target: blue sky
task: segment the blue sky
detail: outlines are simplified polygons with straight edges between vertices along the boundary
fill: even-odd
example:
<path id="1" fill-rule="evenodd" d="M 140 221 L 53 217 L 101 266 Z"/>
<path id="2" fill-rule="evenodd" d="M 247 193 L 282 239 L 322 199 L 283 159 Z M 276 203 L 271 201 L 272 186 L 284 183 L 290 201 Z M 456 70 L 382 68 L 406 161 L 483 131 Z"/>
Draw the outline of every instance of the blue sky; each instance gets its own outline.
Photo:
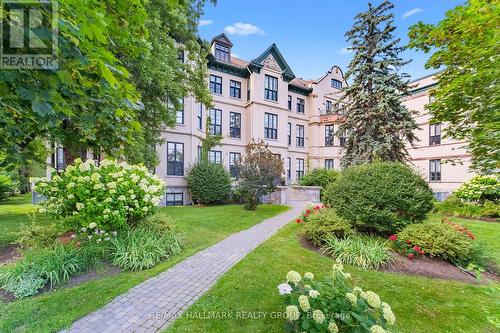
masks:
<path id="1" fill-rule="evenodd" d="M 319 77 L 333 65 L 337 65 L 345 70 L 352 56 L 345 49 L 348 45 L 343 34 L 352 27 L 354 15 L 366 9 L 368 2 L 359 0 L 265 0 L 242 1 L 238 0 L 218 0 L 216 7 L 209 3 L 205 4 L 205 13 L 200 22 L 199 33 L 202 38 L 209 40 L 221 32 L 225 32 L 234 44 L 232 51 L 237 57 L 247 60 L 255 58 L 270 45 L 275 42 L 297 77 L 309 79 Z M 438 23 L 444 16 L 446 11 L 462 3 L 466 0 L 425 0 L 413 1 L 398 0 L 393 1 L 397 36 L 401 38 L 404 45 L 408 42 L 407 33 L 408 27 L 421 20 L 426 23 Z M 408 49 L 403 57 L 414 60 L 403 69 L 414 79 L 434 72 L 425 70 L 424 65 L 430 55 Z M 375 5 L 381 1 L 373 1 Z"/>

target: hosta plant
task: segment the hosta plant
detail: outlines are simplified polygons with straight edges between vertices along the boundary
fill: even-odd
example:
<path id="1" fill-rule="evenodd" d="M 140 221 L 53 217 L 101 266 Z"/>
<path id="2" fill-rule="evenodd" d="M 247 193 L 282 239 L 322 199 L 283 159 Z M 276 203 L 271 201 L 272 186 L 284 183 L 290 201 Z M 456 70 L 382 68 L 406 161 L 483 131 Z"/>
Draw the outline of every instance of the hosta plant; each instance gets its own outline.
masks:
<path id="1" fill-rule="evenodd" d="M 389 304 L 383 302 L 374 291 L 364 291 L 359 287 L 353 287 L 349 282 L 350 274 L 344 272 L 342 264 L 338 262 L 333 265 L 332 272 L 321 281 L 317 281 L 312 273 L 306 272 L 303 276 L 295 271 L 291 271 L 287 274 L 286 281 L 278 286 L 279 294 L 284 297 L 286 306 L 285 311 L 286 322 L 285 327 L 286 332 L 334 333 L 338 332 L 367 333 L 380 333 L 389 332 L 388 328 L 394 324 L 396 319 Z"/>
<path id="2" fill-rule="evenodd" d="M 122 229 L 128 225 L 134 223 L 151 214 L 153 209 L 159 202 L 164 193 L 164 184 L 162 180 L 148 172 L 146 167 L 138 165 L 129 165 L 124 162 L 119 163 L 111 160 L 103 160 L 99 166 L 95 166 L 92 160 L 83 161 L 76 159 L 74 165 L 70 165 L 60 175 L 54 175 L 51 180 L 44 178 L 34 179 L 36 191 L 48 198 L 41 203 L 40 211 L 48 213 L 57 217 L 75 216 L 74 220 L 78 227 L 87 227 L 92 223 L 96 223 L 98 227 L 108 230 Z"/>

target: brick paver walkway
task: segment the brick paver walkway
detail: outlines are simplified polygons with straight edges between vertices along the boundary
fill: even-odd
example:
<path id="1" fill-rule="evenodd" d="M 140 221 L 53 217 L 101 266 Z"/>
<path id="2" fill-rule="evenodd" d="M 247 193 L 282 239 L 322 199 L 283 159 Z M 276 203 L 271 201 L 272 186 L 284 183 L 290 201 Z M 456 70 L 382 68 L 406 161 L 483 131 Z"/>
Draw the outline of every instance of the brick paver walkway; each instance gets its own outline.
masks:
<path id="1" fill-rule="evenodd" d="M 250 228 L 231 235 L 218 243 L 190 257 L 164 272 L 137 285 L 124 294 L 117 297 L 103 308 L 84 317 L 75 322 L 71 328 L 62 332 L 136 332 L 156 332 L 164 330 L 189 307 L 214 285 L 218 278 L 249 253 L 283 226 L 293 219 L 299 216 L 305 205 L 301 204 L 295 204 L 292 209 L 277 216 L 268 219 Z"/>

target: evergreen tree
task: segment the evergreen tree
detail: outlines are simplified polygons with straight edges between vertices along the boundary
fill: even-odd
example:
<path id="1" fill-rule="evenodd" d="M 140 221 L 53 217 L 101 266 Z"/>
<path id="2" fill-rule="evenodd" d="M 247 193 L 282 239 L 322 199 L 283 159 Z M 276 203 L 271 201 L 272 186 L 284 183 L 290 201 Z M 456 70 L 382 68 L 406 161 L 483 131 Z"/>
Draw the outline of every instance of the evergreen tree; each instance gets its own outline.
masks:
<path id="1" fill-rule="evenodd" d="M 348 132 L 348 136 L 342 161 L 344 167 L 378 160 L 389 161 L 405 161 L 407 157 L 406 142 L 412 143 L 417 139 L 413 131 L 418 127 L 412 116 L 412 112 L 401 104 L 401 94 L 408 93 L 408 75 L 398 70 L 409 62 L 402 59 L 399 55 L 404 51 L 404 47 L 399 46 L 400 39 L 394 37 L 394 16 L 390 11 L 395 6 L 389 1 L 385 1 L 375 8 L 370 3 L 368 11 L 358 14 L 355 18 L 353 29 L 346 33 L 347 40 L 351 45 L 350 50 L 354 51 L 354 56 L 346 73 L 346 80 L 351 79 L 352 84 L 344 88 L 343 103 L 345 107 L 345 121 L 339 128 L 339 133 Z"/>

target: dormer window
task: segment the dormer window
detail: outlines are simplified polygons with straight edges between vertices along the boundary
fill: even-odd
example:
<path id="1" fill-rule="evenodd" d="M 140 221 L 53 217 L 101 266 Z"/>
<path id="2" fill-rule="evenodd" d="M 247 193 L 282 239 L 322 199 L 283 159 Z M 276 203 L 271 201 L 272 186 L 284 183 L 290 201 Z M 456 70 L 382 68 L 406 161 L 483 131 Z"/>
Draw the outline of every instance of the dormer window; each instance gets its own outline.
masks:
<path id="1" fill-rule="evenodd" d="M 215 57 L 216 59 L 221 61 L 228 62 L 230 61 L 230 49 L 229 47 L 219 43 L 216 43 L 215 46 Z"/>

